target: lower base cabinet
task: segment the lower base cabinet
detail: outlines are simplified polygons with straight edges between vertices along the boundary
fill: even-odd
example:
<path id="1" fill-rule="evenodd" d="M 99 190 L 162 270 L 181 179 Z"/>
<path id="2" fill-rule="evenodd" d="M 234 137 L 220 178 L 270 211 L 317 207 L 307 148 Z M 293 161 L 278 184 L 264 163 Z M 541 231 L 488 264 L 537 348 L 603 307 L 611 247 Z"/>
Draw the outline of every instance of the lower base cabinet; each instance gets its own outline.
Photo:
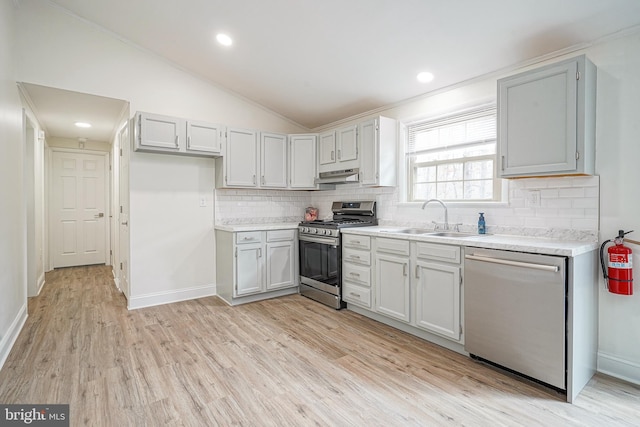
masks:
<path id="1" fill-rule="evenodd" d="M 293 293 L 297 293 L 298 279 L 296 258 L 297 250 L 297 229 L 254 231 L 231 232 L 216 229 L 216 280 L 217 294 L 229 304 L 234 305 Z"/>

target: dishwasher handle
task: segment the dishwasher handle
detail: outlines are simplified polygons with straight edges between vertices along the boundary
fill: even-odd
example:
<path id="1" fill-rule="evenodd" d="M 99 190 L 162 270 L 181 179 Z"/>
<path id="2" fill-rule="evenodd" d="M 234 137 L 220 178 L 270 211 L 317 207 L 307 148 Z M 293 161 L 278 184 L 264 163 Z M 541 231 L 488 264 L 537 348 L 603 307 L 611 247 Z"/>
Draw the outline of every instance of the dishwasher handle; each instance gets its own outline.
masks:
<path id="1" fill-rule="evenodd" d="M 483 262 L 499 264 L 528 268 L 546 271 L 557 272 L 560 270 L 560 267 L 556 265 L 550 265 L 530 263 L 524 262 L 515 261 L 504 259 L 474 255 L 465 255 L 465 259 L 473 260 Z"/>

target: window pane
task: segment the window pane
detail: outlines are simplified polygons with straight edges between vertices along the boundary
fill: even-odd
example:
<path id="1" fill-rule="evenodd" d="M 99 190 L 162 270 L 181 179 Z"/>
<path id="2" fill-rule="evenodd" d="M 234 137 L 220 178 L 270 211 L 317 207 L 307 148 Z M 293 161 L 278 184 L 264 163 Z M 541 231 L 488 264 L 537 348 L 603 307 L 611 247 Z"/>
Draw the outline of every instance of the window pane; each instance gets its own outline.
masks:
<path id="1" fill-rule="evenodd" d="M 465 181 L 464 186 L 464 199 L 489 200 L 493 199 L 493 181 L 490 179 L 486 179 L 488 180 Z"/>
<path id="2" fill-rule="evenodd" d="M 482 160 L 480 161 L 469 161 L 464 164 L 464 180 L 477 179 L 491 179 L 493 176 L 493 160 Z"/>
<path id="3" fill-rule="evenodd" d="M 416 183 L 432 182 L 436 182 L 436 166 L 431 166 L 429 167 L 416 167 Z"/>
<path id="4" fill-rule="evenodd" d="M 448 200 L 460 200 L 464 198 L 463 189 L 463 184 L 461 180 L 457 182 L 446 182 L 437 184 L 437 198 Z"/>
<path id="5" fill-rule="evenodd" d="M 446 181 L 463 180 L 463 163 L 449 163 L 447 164 L 442 164 L 437 166 L 437 181 Z"/>
<path id="6" fill-rule="evenodd" d="M 427 200 L 431 198 L 436 198 L 436 183 L 430 183 L 428 184 L 416 184 L 414 187 L 413 200 Z"/>

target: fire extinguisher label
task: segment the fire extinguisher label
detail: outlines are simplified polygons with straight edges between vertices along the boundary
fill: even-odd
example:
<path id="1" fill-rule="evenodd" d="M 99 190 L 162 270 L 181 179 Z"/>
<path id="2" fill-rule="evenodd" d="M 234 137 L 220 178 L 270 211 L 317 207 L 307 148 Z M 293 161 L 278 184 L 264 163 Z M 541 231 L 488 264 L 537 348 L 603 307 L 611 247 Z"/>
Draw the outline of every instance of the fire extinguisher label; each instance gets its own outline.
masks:
<path id="1" fill-rule="evenodd" d="M 609 253 L 609 267 L 613 268 L 624 269 L 632 269 L 632 254 L 617 254 Z"/>

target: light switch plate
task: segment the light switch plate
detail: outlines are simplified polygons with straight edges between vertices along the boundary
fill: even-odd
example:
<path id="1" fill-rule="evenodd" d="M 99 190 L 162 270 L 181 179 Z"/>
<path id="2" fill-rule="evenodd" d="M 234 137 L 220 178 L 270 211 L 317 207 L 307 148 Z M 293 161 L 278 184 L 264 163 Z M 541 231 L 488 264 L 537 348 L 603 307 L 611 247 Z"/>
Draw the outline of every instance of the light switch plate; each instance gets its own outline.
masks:
<path id="1" fill-rule="evenodd" d="M 207 206 L 206 199 L 205 197 L 201 197 L 200 200 L 200 207 L 205 207 Z"/>
<path id="2" fill-rule="evenodd" d="M 527 208 L 528 207 L 541 207 L 541 197 L 540 190 L 529 190 L 526 195 L 526 199 L 525 199 Z"/>

